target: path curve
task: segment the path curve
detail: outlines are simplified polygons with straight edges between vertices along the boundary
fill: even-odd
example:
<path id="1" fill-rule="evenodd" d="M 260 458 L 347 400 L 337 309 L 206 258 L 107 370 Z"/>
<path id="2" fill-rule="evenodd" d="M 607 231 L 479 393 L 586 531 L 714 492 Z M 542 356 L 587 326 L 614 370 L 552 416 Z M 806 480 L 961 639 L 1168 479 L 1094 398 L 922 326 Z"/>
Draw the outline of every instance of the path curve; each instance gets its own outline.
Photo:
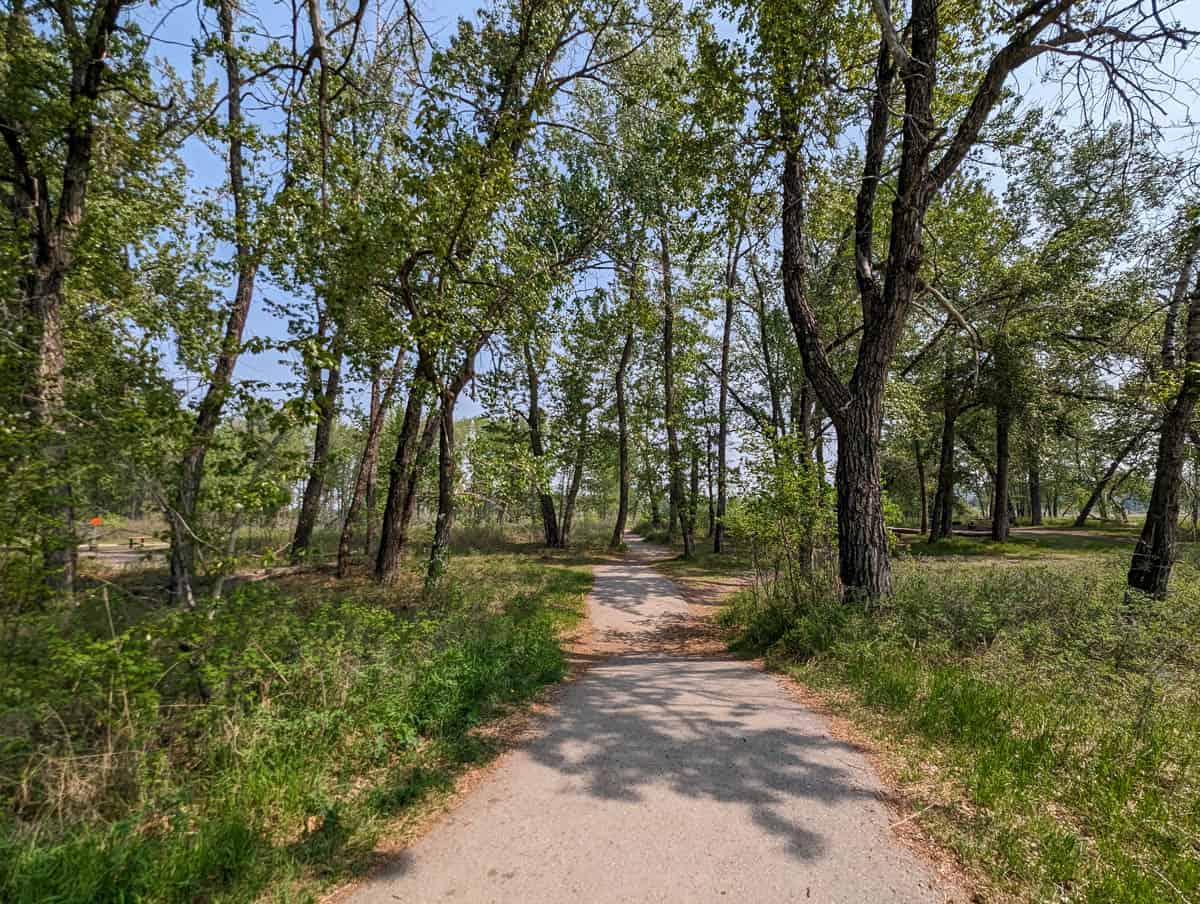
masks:
<path id="1" fill-rule="evenodd" d="M 725 655 L 679 653 L 661 641 L 687 620 L 687 605 L 673 583 L 651 570 L 652 548 L 634 539 L 624 560 L 597 565 L 588 611 L 600 646 L 612 652 L 566 688 L 541 730 L 511 755 L 456 810 L 349 897 L 358 904 L 406 902 L 711 902 L 942 902 L 954 900 L 953 890 L 940 885 L 932 869 L 893 837 L 880 786 L 862 753 L 830 736 L 821 718 L 791 698 L 772 676 Z"/>

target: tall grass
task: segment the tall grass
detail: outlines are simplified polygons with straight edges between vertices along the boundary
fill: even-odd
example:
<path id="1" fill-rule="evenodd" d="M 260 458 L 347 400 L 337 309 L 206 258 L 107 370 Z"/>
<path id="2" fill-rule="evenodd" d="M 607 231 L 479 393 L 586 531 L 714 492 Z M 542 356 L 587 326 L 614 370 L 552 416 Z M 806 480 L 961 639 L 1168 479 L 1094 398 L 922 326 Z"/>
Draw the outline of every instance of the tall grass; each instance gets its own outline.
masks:
<path id="1" fill-rule="evenodd" d="M 1115 560 L 1046 565 L 942 567 L 908 561 L 897 565 L 895 597 L 870 610 L 846 607 L 830 597 L 795 605 L 788 596 L 756 601 L 748 593 L 736 598 L 721 616 L 735 644 L 767 654 L 770 662 L 825 692 L 902 757 L 910 789 L 933 805 L 921 821 L 977 868 L 994 891 L 1013 892 L 1032 900 L 1127 902 L 1193 901 L 1200 895 L 1200 574 L 1181 567 L 1167 602 L 1125 601 L 1123 563 Z"/>
<path id="2" fill-rule="evenodd" d="M 78 607 L 23 619 L 0 655 L 0 792 L 6 804 L 0 822 L 0 899 L 13 902 L 252 901 L 268 890 L 301 894 L 362 867 L 380 832 L 432 790 L 448 787 L 455 771 L 489 753 L 473 727 L 564 674 L 559 630 L 579 616 L 589 578 L 585 570 L 557 567 L 507 553 L 462 557 L 438 596 L 418 600 L 405 590 L 392 595 L 290 591 L 264 584 L 244 585 L 219 604 L 189 612 L 98 594 Z"/>

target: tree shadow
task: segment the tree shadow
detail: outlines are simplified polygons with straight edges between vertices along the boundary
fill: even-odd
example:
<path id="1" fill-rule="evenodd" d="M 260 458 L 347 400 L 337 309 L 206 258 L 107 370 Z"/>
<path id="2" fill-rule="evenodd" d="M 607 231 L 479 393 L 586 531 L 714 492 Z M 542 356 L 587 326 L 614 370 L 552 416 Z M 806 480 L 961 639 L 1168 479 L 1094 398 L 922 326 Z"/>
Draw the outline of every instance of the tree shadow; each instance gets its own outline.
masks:
<path id="1" fill-rule="evenodd" d="M 705 656 L 684 657 L 634 653 L 594 664 L 586 677 L 573 687 L 544 733 L 534 739 L 527 750 L 534 760 L 576 780 L 572 784 L 595 798 L 637 803 L 653 785 L 683 796 L 746 807 L 757 825 L 784 840 L 791 855 L 801 860 L 818 859 L 826 848 L 815 825 L 800 819 L 797 798 L 833 805 L 846 801 L 877 801 L 881 796 L 853 761 L 860 755 L 854 747 L 789 721 L 803 714 L 780 696 L 778 687 L 771 678 L 729 658 Z"/>

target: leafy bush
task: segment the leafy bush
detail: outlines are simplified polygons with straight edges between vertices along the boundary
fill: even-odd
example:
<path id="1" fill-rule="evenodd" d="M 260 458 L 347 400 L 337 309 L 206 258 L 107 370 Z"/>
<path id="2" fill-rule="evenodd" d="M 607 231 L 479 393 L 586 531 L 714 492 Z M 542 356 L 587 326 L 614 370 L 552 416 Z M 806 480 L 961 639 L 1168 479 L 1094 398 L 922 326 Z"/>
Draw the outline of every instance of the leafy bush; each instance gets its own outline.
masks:
<path id="1" fill-rule="evenodd" d="M 806 600 L 823 596 L 833 579 L 835 537 L 832 489 L 820 478 L 803 441 L 791 436 L 775 440 L 766 451 L 748 457 L 745 486 L 725 519 L 729 529 L 746 549 L 755 571 L 755 596 L 763 596 L 764 617 L 769 620 L 778 608 L 783 618 L 788 606 L 802 606 Z"/>
<path id="2" fill-rule="evenodd" d="M 0 825 L 0 899 L 10 901 L 253 900 L 267 882 L 320 877 L 363 856 L 384 819 L 444 782 L 451 770 L 482 752 L 470 729 L 505 704 L 523 700 L 564 671 L 558 631 L 579 613 L 587 574 L 507 556 L 478 556 L 458 560 L 458 576 L 418 606 L 398 595 L 399 611 L 349 598 L 312 599 L 263 584 L 241 586 L 223 602 L 189 611 L 141 606 L 135 599 L 98 594 L 75 609 L 22 618 L 0 656 L 0 789 L 7 813 Z"/>

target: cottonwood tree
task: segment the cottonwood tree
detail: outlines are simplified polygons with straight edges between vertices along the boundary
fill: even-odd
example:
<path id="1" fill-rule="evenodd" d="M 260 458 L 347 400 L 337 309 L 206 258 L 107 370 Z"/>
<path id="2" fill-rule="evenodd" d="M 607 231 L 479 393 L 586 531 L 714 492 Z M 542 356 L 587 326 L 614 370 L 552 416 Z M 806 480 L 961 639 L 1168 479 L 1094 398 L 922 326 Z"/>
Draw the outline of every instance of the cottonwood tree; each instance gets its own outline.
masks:
<path id="1" fill-rule="evenodd" d="M 1193 203 L 1180 210 L 1176 231 L 1179 237 L 1170 262 L 1174 264 L 1175 278 L 1169 297 L 1163 331 L 1161 363 L 1161 379 L 1168 387 L 1159 437 L 1153 487 L 1145 519 L 1128 574 L 1128 583 L 1131 588 L 1156 597 L 1165 597 L 1175 556 L 1182 479 L 1188 433 L 1196 403 L 1200 398 L 1200 275 L 1197 264 L 1200 253 L 1200 207 Z M 1178 333 L 1178 320 L 1185 322 L 1181 338 Z"/>
<path id="2" fill-rule="evenodd" d="M 44 576 L 53 588 L 71 591 L 76 575 L 74 512 L 67 454 L 70 422 L 66 408 L 66 312 L 68 288 L 82 233 L 88 228 L 88 200 L 97 158 L 132 125 L 136 109 L 120 100 L 145 99 L 144 107 L 160 106 L 151 83 L 144 36 L 128 19 L 128 0 L 31 4 L 14 0 L 0 15 L 4 64 L 4 90 L 0 94 L 0 135 L 4 139 L 0 163 L 1 197 L 11 219 L 7 225 L 8 250 L 16 250 L 13 261 L 17 307 L 6 324 L 23 372 L 18 402 L 36 431 L 36 454 L 45 462 L 45 489 L 37 498 Z"/>
<path id="3" fill-rule="evenodd" d="M 930 206 L 978 144 L 1013 72 L 1040 57 L 1069 62 L 1082 79 L 1105 79 L 1136 115 L 1145 112 L 1148 101 L 1139 78 L 1155 71 L 1156 55 L 1169 43 L 1183 43 L 1189 32 L 1165 18 L 1168 5 L 1139 3 L 1116 8 L 1082 0 L 1044 0 L 1011 8 L 1002 4 L 974 11 L 949 10 L 935 0 L 914 0 L 909 10 L 892 12 L 885 0 L 873 0 L 871 9 L 878 38 L 873 76 L 864 86 L 869 96 L 860 147 L 862 169 L 853 217 L 854 272 L 863 323 L 852 373 L 844 380 L 826 355 L 824 332 L 810 299 L 806 255 L 810 169 L 806 147 L 820 114 L 814 111 L 839 81 L 827 76 L 826 60 L 851 60 L 866 42 L 856 11 L 844 22 L 836 10 L 813 7 L 765 10 L 756 24 L 758 41 L 776 63 L 773 82 L 783 156 L 783 267 L 786 303 L 810 380 L 834 424 L 839 448 L 836 474 L 840 579 L 847 599 L 890 595 L 891 583 L 879 472 L 879 447 L 887 373 L 915 300 L 928 293 L 924 223 Z M 890 210 L 879 211 L 880 188 L 894 172 Z M 974 45 L 979 52 L 948 54 L 943 49 L 952 34 L 961 46 Z M 876 240 L 886 234 L 887 254 L 876 256 Z"/>
<path id="4" fill-rule="evenodd" d="M 617 62 L 638 52 L 647 25 L 622 1 L 566 6 L 544 0 L 524 0 L 512 6 L 485 10 L 478 29 L 464 22 L 446 48 L 433 51 L 428 63 L 414 58 L 414 68 L 428 87 L 418 107 L 409 171 L 399 183 L 410 228 L 397 233 L 396 263 L 389 288 L 405 318 L 417 355 L 391 475 L 376 575 L 384 583 L 395 579 L 406 537 L 406 492 L 426 436 L 438 438 L 439 502 L 428 572 L 433 581 L 444 571 L 453 514 L 454 403 L 474 374 L 476 356 L 494 332 L 503 326 L 519 286 L 572 263 L 542 256 L 532 264 L 510 269 L 521 256 L 519 251 L 499 268 L 487 260 L 508 245 L 500 227 L 503 212 L 518 212 L 520 188 L 527 188 L 524 151 L 563 92 L 580 81 L 599 77 Z M 432 434 L 420 426 L 427 395 L 432 396 Z"/>

